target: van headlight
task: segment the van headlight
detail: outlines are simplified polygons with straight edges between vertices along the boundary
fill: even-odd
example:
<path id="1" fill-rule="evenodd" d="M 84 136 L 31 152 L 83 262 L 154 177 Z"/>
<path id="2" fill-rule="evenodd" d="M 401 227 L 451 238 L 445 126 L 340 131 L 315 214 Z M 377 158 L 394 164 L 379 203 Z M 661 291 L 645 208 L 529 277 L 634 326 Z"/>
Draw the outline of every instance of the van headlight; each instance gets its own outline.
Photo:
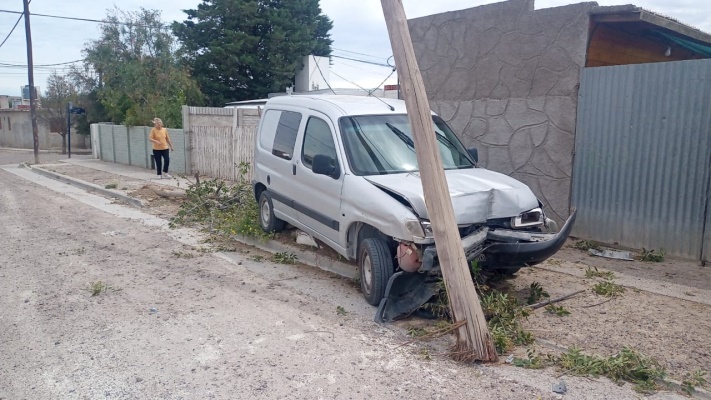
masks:
<path id="1" fill-rule="evenodd" d="M 538 226 L 543 225 L 545 218 L 543 212 L 541 208 L 536 208 L 529 211 L 522 213 L 517 216 L 512 218 L 511 223 L 512 228 L 525 228 Z"/>
<path id="2" fill-rule="evenodd" d="M 434 237 L 431 224 L 430 222 L 422 222 L 418 220 L 409 220 L 404 223 L 409 233 L 413 235 L 413 237 L 420 239 L 428 239 Z"/>

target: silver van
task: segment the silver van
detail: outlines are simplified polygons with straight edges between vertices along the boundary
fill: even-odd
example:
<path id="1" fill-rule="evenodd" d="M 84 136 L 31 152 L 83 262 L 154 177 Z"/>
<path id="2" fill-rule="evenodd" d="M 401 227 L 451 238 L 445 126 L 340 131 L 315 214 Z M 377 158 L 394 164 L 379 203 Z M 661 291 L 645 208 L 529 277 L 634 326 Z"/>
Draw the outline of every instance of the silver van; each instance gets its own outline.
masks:
<path id="1" fill-rule="evenodd" d="M 301 95 L 271 98 L 265 105 L 256 140 L 254 192 L 260 208 L 260 225 L 265 232 L 279 232 L 287 223 L 310 234 L 346 258 L 357 262 L 363 295 L 370 304 L 377 305 L 390 296 L 418 297 L 407 308 L 424 303 L 432 290 L 431 285 L 422 284 L 428 277 L 438 273 L 437 251 L 424 198 L 412 136 L 404 102 L 400 100 L 353 96 Z M 476 149 L 467 150 L 443 120 L 433 113 L 432 118 L 460 233 L 468 260 L 477 261 L 480 267 L 512 274 L 522 267 L 540 263 L 555 253 L 565 243 L 574 222 L 575 212 L 557 234 L 554 222 L 545 217 L 542 205 L 526 185 L 508 176 L 479 167 Z M 384 319 L 393 319 L 392 311 Z"/>

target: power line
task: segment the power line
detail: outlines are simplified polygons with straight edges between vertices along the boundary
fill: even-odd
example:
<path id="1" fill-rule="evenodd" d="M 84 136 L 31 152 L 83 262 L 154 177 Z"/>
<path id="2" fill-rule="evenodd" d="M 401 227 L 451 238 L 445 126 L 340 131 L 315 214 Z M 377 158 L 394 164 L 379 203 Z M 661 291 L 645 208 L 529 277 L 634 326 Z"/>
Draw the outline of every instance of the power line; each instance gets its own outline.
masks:
<path id="1" fill-rule="evenodd" d="M 7 35 L 0 45 L 0 49 L 2 47 L 12 34 L 16 28 L 23 17 L 23 13 L 19 13 L 21 14 L 20 16 L 9 33 Z M 31 0 L 27 3 L 31 3 Z"/>
<path id="2" fill-rule="evenodd" d="M 361 62 L 362 63 L 374 65 L 388 68 L 392 68 L 392 66 L 387 64 L 379 63 L 365 60 L 346 57 L 334 55 L 331 55 L 331 57 L 336 58 L 343 59 L 351 61 Z"/>
<path id="3" fill-rule="evenodd" d="M 328 81 L 328 79 L 326 79 L 321 69 L 317 59 L 316 59 L 314 55 L 312 55 L 313 58 L 319 72 L 322 78 L 326 83 L 328 87 L 333 93 L 335 96 L 336 92 L 333 89 Z"/>
<path id="4" fill-rule="evenodd" d="M 332 48 L 332 50 L 359 55 L 375 58 L 381 59 L 382 57 L 372 55 L 368 54 L 351 51 L 342 49 L 334 48 Z"/>
<path id="5" fill-rule="evenodd" d="M 79 59 L 81 60 L 77 60 L 66 62 L 50 64 L 42 64 L 34 65 L 34 67 L 49 67 L 65 65 L 73 64 L 79 62 L 86 61 L 83 59 Z M 4 63 L 0 62 L 0 66 L 15 67 L 24 67 L 24 68 L 28 67 L 28 65 L 16 64 Z"/>
<path id="6" fill-rule="evenodd" d="M 87 22 L 92 22 L 106 24 L 122 25 L 147 27 L 154 26 L 166 26 L 162 24 L 148 25 L 138 24 L 126 22 L 101 20 L 85 18 L 71 17 L 43 14 L 35 13 L 31 13 L 32 16 L 41 17 L 53 18 L 58 19 L 73 20 Z M 6 13 L 17 14 L 22 14 L 22 12 L 0 9 L 0 12 Z"/>

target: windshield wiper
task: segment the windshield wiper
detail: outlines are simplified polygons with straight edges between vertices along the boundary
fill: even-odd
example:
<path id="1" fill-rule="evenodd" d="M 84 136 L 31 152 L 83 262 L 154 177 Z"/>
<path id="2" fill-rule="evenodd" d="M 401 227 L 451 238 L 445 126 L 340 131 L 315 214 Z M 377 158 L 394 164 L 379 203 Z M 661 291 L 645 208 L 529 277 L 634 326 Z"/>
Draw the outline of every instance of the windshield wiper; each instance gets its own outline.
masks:
<path id="1" fill-rule="evenodd" d="M 385 124 L 392 132 L 414 151 L 415 149 L 414 141 L 406 134 L 396 127 L 390 123 L 389 122 Z"/>

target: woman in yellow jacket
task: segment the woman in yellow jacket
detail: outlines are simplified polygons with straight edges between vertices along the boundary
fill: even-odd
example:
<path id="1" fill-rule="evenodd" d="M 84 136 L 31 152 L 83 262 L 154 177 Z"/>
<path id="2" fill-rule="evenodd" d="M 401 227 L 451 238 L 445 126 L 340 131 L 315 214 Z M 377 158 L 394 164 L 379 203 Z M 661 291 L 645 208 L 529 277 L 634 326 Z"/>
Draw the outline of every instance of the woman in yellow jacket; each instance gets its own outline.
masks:
<path id="1" fill-rule="evenodd" d="M 158 118 L 153 119 L 154 128 L 151 130 L 149 138 L 153 145 L 153 151 L 156 168 L 159 179 L 169 179 L 173 177 L 168 174 L 169 164 L 170 163 L 169 150 L 174 151 L 172 143 L 167 129 L 163 127 L 162 119 Z"/>

